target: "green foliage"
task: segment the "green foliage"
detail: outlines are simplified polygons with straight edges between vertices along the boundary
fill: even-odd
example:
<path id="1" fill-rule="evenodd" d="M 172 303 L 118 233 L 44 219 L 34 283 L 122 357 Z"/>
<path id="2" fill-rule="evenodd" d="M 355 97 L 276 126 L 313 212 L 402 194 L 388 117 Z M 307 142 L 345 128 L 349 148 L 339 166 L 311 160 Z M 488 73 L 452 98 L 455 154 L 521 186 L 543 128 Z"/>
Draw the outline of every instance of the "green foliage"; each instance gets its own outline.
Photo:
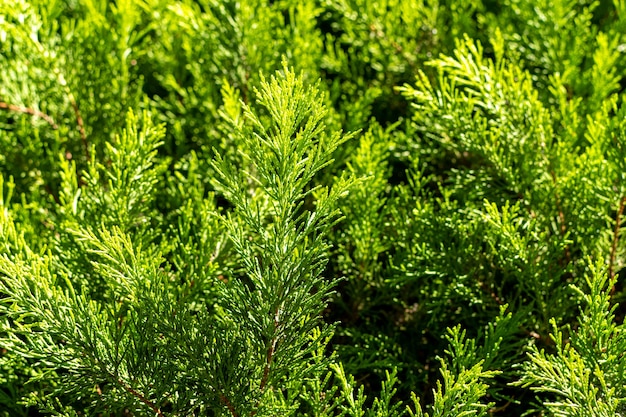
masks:
<path id="1" fill-rule="evenodd" d="M 568 325 L 561 330 L 553 320 L 553 339 L 557 352 L 550 354 L 533 346 L 529 355 L 530 360 L 524 363 L 524 373 L 518 384 L 529 387 L 535 392 L 552 394 L 553 400 L 543 402 L 542 407 L 552 415 L 579 416 L 611 416 L 620 415 L 624 410 L 626 399 L 624 389 L 625 366 L 624 351 L 626 347 L 623 324 L 616 324 L 614 312 L 617 306 L 611 306 L 610 297 L 611 288 L 615 285 L 615 279 L 609 279 L 601 264 L 593 267 L 586 279 L 589 290 L 589 294 L 577 287 L 572 288 L 580 295 L 584 306 L 575 329 Z"/>
<path id="2" fill-rule="evenodd" d="M 44 415 L 71 416 L 477 416 L 496 415 L 611 416 L 625 414 L 624 267 L 626 260 L 623 229 L 626 201 L 626 108 L 624 104 L 626 9 L 625 1 L 281 0 L 277 1 L 185 0 L 0 0 L 0 417 Z"/>

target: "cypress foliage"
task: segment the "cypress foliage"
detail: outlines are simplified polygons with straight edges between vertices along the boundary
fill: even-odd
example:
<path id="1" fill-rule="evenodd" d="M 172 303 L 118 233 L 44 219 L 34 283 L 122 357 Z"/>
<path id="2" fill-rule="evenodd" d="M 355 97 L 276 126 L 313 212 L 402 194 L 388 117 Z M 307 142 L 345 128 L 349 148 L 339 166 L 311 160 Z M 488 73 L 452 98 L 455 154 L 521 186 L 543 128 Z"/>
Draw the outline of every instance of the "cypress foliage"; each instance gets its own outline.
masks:
<path id="1" fill-rule="evenodd" d="M 626 110 L 622 98 L 626 73 L 626 3 L 573 0 L 542 1 L 294 0 L 237 2 L 229 0 L 0 0 L 0 417 L 27 416 L 459 416 L 479 415 L 613 416 L 626 414 L 624 317 Z"/>

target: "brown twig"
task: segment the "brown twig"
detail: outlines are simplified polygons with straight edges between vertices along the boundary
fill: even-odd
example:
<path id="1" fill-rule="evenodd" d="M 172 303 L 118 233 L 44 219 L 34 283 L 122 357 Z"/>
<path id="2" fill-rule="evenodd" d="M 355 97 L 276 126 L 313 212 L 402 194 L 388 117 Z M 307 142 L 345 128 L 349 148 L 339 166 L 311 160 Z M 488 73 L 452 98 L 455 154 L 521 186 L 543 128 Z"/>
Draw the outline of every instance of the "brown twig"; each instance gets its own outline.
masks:
<path id="1" fill-rule="evenodd" d="M 621 218 L 623 213 L 626 202 L 626 196 L 622 196 L 620 200 L 619 207 L 616 215 L 615 224 L 611 249 L 609 264 L 609 276 L 612 281 L 616 273 L 615 272 L 614 268 L 619 238 L 619 234 L 621 222 Z M 615 290 L 614 285 L 611 291 L 611 295 Z"/>
<path id="2" fill-rule="evenodd" d="M 501 299 L 495 292 L 490 290 L 484 282 L 480 281 L 478 283 L 482 291 L 490 296 L 497 304 L 501 306 L 505 304 Z"/>
<path id="3" fill-rule="evenodd" d="M 275 333 L 268 348 L 266 355 L 266 361 L 261 380 L 259 390 L 263 393 L 266 387 L 271 367 L 273 361 L 273 357 L 275 352 L 277 341 L 276 331 L 279 325 L 280 313 L 281 309 L 277 308 L 274 315 L 274 329 Z M 256 415 L 256 410 L 251 413 L 252 417 Z M 259 401 L 256 402 L 255 408 L 259 406 Z"/>
<path id="4" fill-rule="evenodd" d="M 509 401 L 508 402 L 501 406 L 496 407 L 492 407 L 488 412 L 491 414 L 494 414 L 505 410 L 513 402 Z"/>
<path id="5" fill-rule="evenodd" d="M 160 417 L 164 417 L 164 415 L 158 407 L 151 401 L 145 397 L 145 396 L 126 384 L 125 382 L 118 378 L 116 378 L 117 383 L 125 390 L 137 398 L 143 403 L 151 409 L 156 415 Z"/>
<path id="6" fill-rule="evenodd" d="M 275 346 L 275 339 L 273 339 L 271 345 L 268 349 L 267 353 L 266 362 L 263 373 L 262 379 L 260 385 L 260 391 L 264 391 L 269 376 L 269 372 L 271 367 L 271 363 L 273 359 L 274 352 Z"/>
<path id="7" fill-rule="evenodd" d="M 90 160 L 89 146 L 88 145 L 82 116 L 76 101 L 71 91 L 67 87 L 68 97 L 72 107 L 74 111 L 77 122 L 82 143 L 85 149 L 85 153 L 87 160 Z"/>
<path id="8" fill-rule="evenodd" d="M 27 114 L 33 116 L 38 117 L 44 120 L 54 129 L 58 129 L 58 125 L 53 121 L 52 117 L 38 110 L 31 108 L 20 106 L 14 105 L 0 100 L 0 109 L 5 109 L 11 111 Z"/>
<path id="9" fill-rule="evenodd" d="M 234 407 L 225 395 L 221 393 L 219 393 L 219 397 L 221 402 L 226 405 L 230 412 L 233 417 L 239 417 Z"/>
<path id="10" fill-rule="evenodd" d="M 48 184 L 47 183 L 44 187 L 45 191 L 50 195 L 51 195 L 57 205 L 60 205 L 61 203 L 58 195 L 54 194 L 52 190 Z"/>

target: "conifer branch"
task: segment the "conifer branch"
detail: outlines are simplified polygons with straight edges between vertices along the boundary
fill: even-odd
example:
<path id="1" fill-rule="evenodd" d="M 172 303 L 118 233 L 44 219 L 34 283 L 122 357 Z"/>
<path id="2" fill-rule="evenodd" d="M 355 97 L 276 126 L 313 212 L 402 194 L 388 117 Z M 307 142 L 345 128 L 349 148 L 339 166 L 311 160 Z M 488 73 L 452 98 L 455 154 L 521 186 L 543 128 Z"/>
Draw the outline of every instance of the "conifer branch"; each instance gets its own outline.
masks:
<path id="1" fill-rule="evenodd" d="M 160 409 L 151 401 L 145 397 L 145 396 L 128 385 L 118 377 L 116 377 L 116 382 L 126 391 L 138 399 L 152 410 L 156 415 L 160 417 L 164 417 L 164 415 Z"/>
<path id="2" fill-rule="evenodd" d="M 489 410 L 489 414 L 493 414 L 501 412 L 506 410 L 512 403 L 511 399 L 504 404 L 505 405 L 490 408 Z"/>
<path id="3" fill-rule="evenodd" d="M 398 53 L 403 54 L 404 50 L 401 45 L 400 45 L 394 40 L 389 38 L 385 32 L 381 29 L 377 27 L 378 26 L 374 23 L 370 23 L 369 22 L 368 27 L 370 31 L 375 37 L 387 40 L 391 45 Z"/>
<path id="4" fill-rule="evenodd" d="M 626 74 L 620 63 L 620 10 L 564 0 L 538 7 L 530 0 L 495 7 L 477 2 L 439 8 L 424 0 L 387 5 L 374 2 L 239 2 L 162 2 L 149 10 L 136 2 L 101 3 L 75 14 L 65 6 L 43 8 L 31 0 L 0 0 L 0 43 L 2 59 L 0 109 L 6 122 L 20 121 L 0 136 L 0 191 L 0 409 L 7 415 L 84 414 L 174 416 L 204 413 L 233 417 L 346 415 L 380 417 L 507 414 L 567 415 L 582 410 L 595 417 L 624 415 L 626 369 L 624 308 L 611 299 L 623 264 L 621 235 L 626 214 L 626 193 L 610 191 L 626 170 L 626 106 L 619 98 L 620 81 Z M 63 135 L 41 133 L 70 126 L 71 152 Z M 595 268 L 583 261 L 603 251 Z M 425 398 L 431 402 L 428 415 L 422 409 Z M 449 348 L 435 341 L 443 334 Z M 362 133 L 343 134 L 341 127 Z"/>
<path id="5" fill-rule="evenodd" d="M 562 207 L 561 203 L 561 199 L 557 190 L 556 189 L 557 184 L 558 184 L 555 172 L 551 169 L 550 173 L 555 189 L 554 194 L 556 207 L 557 209 L 560 226 L 559 225 L 559 230 L 562 237 L 566 237 L 565 236 L 567 232 L 566 219 Z M 565 255 L 566 265 L 571 262 L 571 257 L 570 252 L 569 245 L 565 245 Z M 560 263 L 562 263 L 562 259 L 560 259 Z"/>
<path id="6" fill-rule="evenodd" d="M 32 116 L 38 117 L 46 121 L 53 129 L 58 130 L 58 125 L 54 121 L 52 117 L 40 111 L 35 109 L 22 106 L 14 105 L 0 100 L 0 109 L 4 109 L 15 112 L 21 113 L 28 114 Z"/>
<path id="7" fill-rule="evenodd" d="M 484 294 L 488 294 L 490 298 L 494 300 L 498 306 L 505 306 L 506 304 L 494 291 L 490 290 L 484 282 L 478 282 L 479 285 Z M 531 330 L 524 326 L 520 326 L 519 329 L 525 334 L 533 339 L 542 341 L 547 344 L 551 344 L 551 339 L 548 337 L 547 339 L 535 331 Z"/>
<path id="8" fill-rule="evenodd" d="M 266 362 L 263 371 L 263 373 L 259 388 L 262 395 L 265 390 L 269 376 L 270 371 L 272 364 L 275 351 L 276 347 L 277 339 L 276 331 L 278 327 L 279 323 L 278 317 L 280 309 L 277 309 L 274 316 L 274 336 L 273 336 L 267 351 L 266 358 Z M 251 413 L 252 416 L 256 415 L 256 409 Z M 255 409 L 259 406 L 260 399 L 256 404 Z"/>
<path id="9" fill-rule="evenodd" d="M 478 282 L 479 286 L 484 293 L 489 295 L 490 298 L 494 300 L 497 305 L 501 306 L 505 304 L 497 294 L 489 288 L 487 286 L 484 282 L 480 281 Z"/>
<path id="10" fill-rule="evenodd" d="M 85 149 L 85 155 L 88 161 L 90 158 L 89 147 L 87 141 L 84 125 L 83 119 L 79 108 L 75 98 L 72 93 L 67 86 L 67 91 L 69 100 L 74 111 L 77 122 L 82 143 Z"/>
<path id="11" fill-rule="evenodd" d="M 44 187 L 45 191 L 52 197 L 57 205 L 60 205 L 61 203 L 61 202 L 58 195 L 54 193 L 48 184 L 47 183 Z"/>
<path id="12" fill-rule="evenodd" d="M 262 393 L 266 386 L 275 351 L 277 340 L 276 330 L 278 329 L 279 323 L 279 316 L 280 308 L 277 308 L 274 317 L 274 335 L 269 346 L 267 351 L 266 362 L 263 373 L 263 376 L 260 385 L 260 389 Z"/>
<path id="13" fill-rule="evenodd" d="M 619 233 L 620 229 L 621 219 L 624 209 L 626 202 L 626 196 L 622 196 L 620 200 L 619 207 L 616 216 L 615 225 L 614 229 L 609 263 L 609 267 L 608 271 L 610 280 L 613 280 L 615 273 L 615 267 L 616 255 L 619 238 Z M 611 290 L 611 294 L 614 292 L 615 288 L 614 285 Z"/>
<path id="14" fill-rule="evenodd" d="M 233 417 L 239 417 L 239 416 L 234 407 L 227 397 L 222 393 L 219 393 L 219 397 L 221 402 L 228 408 L 230 412 Z"/>
<path id="15" fill-rule="evenodd" d="M 273 358 L 276 341 L 277 339 L 273 338 L 267 352 L 266 363 L 263 371 L 263 375 L 261 380 L 260 387 L 261 392 L 263 392 L 266 386 Z"/>

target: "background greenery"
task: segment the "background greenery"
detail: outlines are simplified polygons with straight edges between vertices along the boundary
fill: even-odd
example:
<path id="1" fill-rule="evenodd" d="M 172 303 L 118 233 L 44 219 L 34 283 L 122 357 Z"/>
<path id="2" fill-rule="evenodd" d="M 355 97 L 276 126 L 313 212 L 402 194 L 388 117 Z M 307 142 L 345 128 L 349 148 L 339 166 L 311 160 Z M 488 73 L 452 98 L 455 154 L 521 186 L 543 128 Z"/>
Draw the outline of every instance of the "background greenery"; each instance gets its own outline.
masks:
<path id="1" fill-rule="evenodd" d="M 626 110 L 622 97 L 626 74 L 626 1 L 534 1 L 306 0 L 302 1 L 0 0 L 0 415 L 188 416 L 192 415 L 429 416 L 508 415 L 609 416 L 626 414 L 623 264 L 626 260 L 623 229 L 626 200 Z"/>

